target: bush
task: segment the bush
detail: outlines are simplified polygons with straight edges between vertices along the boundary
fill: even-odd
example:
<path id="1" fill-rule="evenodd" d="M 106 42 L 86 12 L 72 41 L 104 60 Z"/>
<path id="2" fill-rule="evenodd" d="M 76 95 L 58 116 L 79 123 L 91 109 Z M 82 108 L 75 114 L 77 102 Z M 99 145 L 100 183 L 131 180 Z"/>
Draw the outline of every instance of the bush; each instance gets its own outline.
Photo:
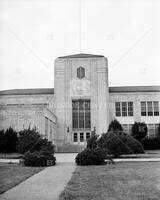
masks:
<path id="1" fill-rule="evenodd" d="M 108 131 L 122 131 L 123 129 L 120 123 L 120 122 L 115 119 L 114 120 L 110 122 L 109 126 Z"/>
<path id="2" fill-rule="evenodd" d="M 16 152 L 17 138 L 17 132 L 15 132 L 11 127 L 5 131 L 5 146 L 6 152 Z"/>
<path id="3" fill-rule="evenodd" d="M 144 153 L 144 150 L 142 145 L 139 141 L 135 139 L 131 136 L 126 133 L 122 132 L 120 132 L 118 133 L 120 138 L 123 142 L 124 143 L 130 148 L 131 152 L 131 153 L 136 154 L 140 153 Z"/>
<path id="4" fill-rule="evenodd" d="M 144 153 L 144 151 L 142 145 L 136 140 L 131 136 L 130 136 L 123 132 L 119 132 L 115 131 L 113 132 L 111 131 L 105 134 L 102 134 L 98 141 L 98 145 L 101 149 L 109 151 L 108 152 L 108 154 L 110 154 L 114 156 L 115 157 L 117 157 L 123 154 Z"/>
<path id="5" fill-rule="evenodd" d="M 100 148 L 92 149 L 92 150 L 87 148 L 86 149 L 79 153 L 77 155 L 75 159 L 77 165 L 98 165 L 105 164 L 103 153 L 103 152 Z"/>
<path id="6" fill-rule="evenodd" d="M 24 162 L 25 166 L 48 166 L 55 165 L 56 158 L 49 152 L 45 151 L 39 151 L 41 152 L 36 151 L 34 152 L 27 152 L 24 157 Z"/>
<path id="7" fill-rule="evenodd" d="M 135 139 L 141 141 L 145 136 L 146 138 L 147 132 L 147 125 L 145 123 L 141 122 L 135 122 L 132 127 L 132 135 Z"/>
<path id="8" fill-rule="evenodd" d="M 158 137 L 160 137 L 160 122 L 158 125 Z"/>
<path id="9" fill-rule="evenodd" d="M 5 146 L 6 148 L 5 139 L 5 134 L 4 130 L 0 130 L 0 152 L 5 152 Z"/>
<path id="10" fill-rule="evenodd" d="M 97 148 L 98 144 L 97 143 L 98 135 L 94 132 L 96 131 L 93 131 L 90 138 L 87 140 L 87 148 L 89 149 L 93 149 Z"/>
<path id="11" fill-rule="evenodd" d="M 155 150 L 160 149 L 160 136 L 156 138 L 151 138 L 147 139 L 149 138 L 144 138 L 141 142 L 143 146 L 144 149 L 147 150 Z"/>
<path id="12" fill-rule="evenodd" d="M 101 136 L 98 141 L 98 145 L 101 149 L 106 150 L 108 150 L 108 153 L 113 155 L 113 156 L 117 157 L 122 154 L 129 154 L 131 153 L 131 149 L 122 141 L 116 132 L 111 132 L 111 131 L 109 132 L 101 135 Z"/>
<path id="13" fill-rule="evenodd" d="M 32 152 L 37 151 L 44 150 L 51 151 L 49 152 L 54 153 L 54 147 L 50 141 L 49 143 L 47 139 L 43 139 L 36 130 L 37 129 L 33 129 L 27 128 L 29 129 L 25 129 L 19 132 L 19 136 L 17 145 L 17 149 L 19 153 L 24 153 L 29 151 Z"/>
<path id="14" fill-rule="evenodd" d="M 0 152 L 10 153 L 12 152 L 16 152 L 17 136 L 17 132 L 15 132 L 11 127 L 7 129 L 5 130 L 7 131 L 1 130 L 0 133 Z"/>

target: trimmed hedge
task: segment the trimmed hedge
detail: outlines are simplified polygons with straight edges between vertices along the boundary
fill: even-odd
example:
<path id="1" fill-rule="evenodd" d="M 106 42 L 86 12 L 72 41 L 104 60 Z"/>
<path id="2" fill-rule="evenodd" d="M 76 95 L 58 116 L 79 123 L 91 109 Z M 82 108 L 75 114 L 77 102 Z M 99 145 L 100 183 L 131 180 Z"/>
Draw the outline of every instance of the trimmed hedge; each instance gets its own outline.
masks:
<path id="1" fill-rule="evenodd" d="M 45 151 L 44 152 L 42 151 L 39 152 L 37 151 L 33 152 L 27 152 L 24 157 L 24 165 L 27 166 L 50 166 L 55 165 L 56 158 L 49 152 Z"/>
<path id="2" fill-rule="evenodd" d="M 156 137 L 158 138 L 153 138 L 147 139 L 149 138 L 144 138 L 141 142 L 142 144 L 144 149 L 147 150 L 155 150 L 160 149 L 160 137 Z"/>
<path id="3" fill-rule="evenodd" d="M 111 132 L 110 130 L 110 132 L 103 134 L 102 135 L 99 139 L 98 141 L 98 145 L 101 149 L 109 151 L 108 152 L 108 154 L 110 154 L 114 156 L 115 157 L 117 157 L 123 154 L 144 153 L 144 151 L 142 145 L 136 140 L 131 136 L 123 132 L 116 132 L 118 131 Z"/>
<path id="4" fill-rule="evenodd" d="M 79 165 L 100 165 L 105 164 L 104 156 L 104 152 L 99 148 L 93 149 L 92 150 L 87 148 L 85 150 L 77 154 L 76 158 L 75 159 L 76 164 Z"/>

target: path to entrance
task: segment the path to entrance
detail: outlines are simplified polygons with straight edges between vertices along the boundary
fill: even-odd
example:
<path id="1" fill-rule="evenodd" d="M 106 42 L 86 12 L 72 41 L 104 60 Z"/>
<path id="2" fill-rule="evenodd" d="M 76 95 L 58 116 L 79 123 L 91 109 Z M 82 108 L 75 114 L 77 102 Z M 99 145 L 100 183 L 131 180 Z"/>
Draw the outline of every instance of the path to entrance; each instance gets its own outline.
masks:
<path id="1" fill-rule="evenodd" d="M 56 166 L 48 167 L 43 170 L 37 174 L 29 178 L 25 181 L 4 193 L 4 194 L 0 195 L 0 200 L 58 200 L 60 194 L 64 189 L 71 177 L 75 169 L 75 164 L 73 163 L 65 163 L 59 162 Z"/>

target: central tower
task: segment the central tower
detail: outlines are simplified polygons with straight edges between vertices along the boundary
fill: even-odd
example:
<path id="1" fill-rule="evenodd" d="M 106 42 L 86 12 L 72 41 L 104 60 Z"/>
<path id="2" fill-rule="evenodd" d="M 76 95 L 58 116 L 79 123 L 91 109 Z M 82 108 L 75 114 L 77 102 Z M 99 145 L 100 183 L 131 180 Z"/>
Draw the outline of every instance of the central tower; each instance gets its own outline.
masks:
<path id="1" fill-rule="evenodd" d="M 65 144 L 70 144 L 81 145 L 85 144 L 86 140 L 90 137 L 91 131 L 95 129 L 97 134 L 101 134 L 106 131 L 107 131 L 109 119 L 109 100 L 108 77 L 108 69 L 107 58 L 101 55 L 81 54 L 77 54 L 68 56 L 60 57 L 55 60 L 55 75 L 54 82 L 55 100 L 54 98 L 55 106 L 55 113 L 57 117 L 57 146 Z"/>

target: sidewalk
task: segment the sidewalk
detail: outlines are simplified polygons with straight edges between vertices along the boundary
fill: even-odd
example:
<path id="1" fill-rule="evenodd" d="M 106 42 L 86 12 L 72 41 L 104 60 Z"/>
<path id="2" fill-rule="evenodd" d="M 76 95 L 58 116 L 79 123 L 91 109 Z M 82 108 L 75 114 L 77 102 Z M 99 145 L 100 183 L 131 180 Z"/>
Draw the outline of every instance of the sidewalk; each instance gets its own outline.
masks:
<path id="1" fill-rule="evenodd" d="M 75 169 L 75 164 L 73 163 L 58 163 L 57 165 L 50 167 L 45 168 L 45 169 L 31 177 L 26 180 L 13 188 L 4 193 L 4 194 L 0 195 L 0 200 L 58 200 L 60 194 L 64 189 L 66 185 L 70 179 L 72 175 L 72 173 Z"/>

